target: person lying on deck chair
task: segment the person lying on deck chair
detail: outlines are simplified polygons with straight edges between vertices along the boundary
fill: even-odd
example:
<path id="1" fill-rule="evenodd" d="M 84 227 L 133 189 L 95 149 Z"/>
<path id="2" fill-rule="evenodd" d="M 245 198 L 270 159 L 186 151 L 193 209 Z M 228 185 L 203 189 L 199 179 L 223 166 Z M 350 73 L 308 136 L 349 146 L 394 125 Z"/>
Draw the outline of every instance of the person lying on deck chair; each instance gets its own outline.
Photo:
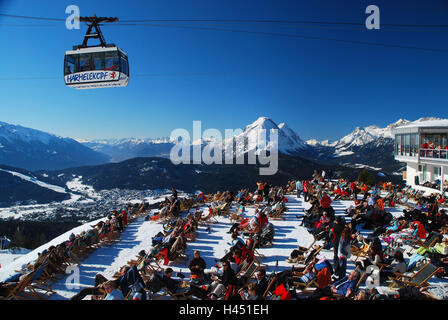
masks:
<path id="1" fill-rule="evenodd" d="M 118 288 L 118 286 L 116 282 L 111 280 L 104 283 L 104 288 L 107 294 L 104 300 L 124 300 L 124 298 L 123 294 Z"/>
<path id="2" fill-rule="evenodd" d="M 318 288 L 309 299 L 313 300 L 318 299 L 325 297 L 334 298 L 334 294 L 340 295 L 340 296 L 348 298 L 352 294 L 355 287 L 360 276 L 357 270 L 353 270 L 350 274 L 337 281 L 332 285 L 326 287 L 322 289 Z"/>
<path id="3" fill-rule="evenodd" d="M 264 300 L 263 295 L 264 294 L 260 294 L 257 283 L 250 283 L 247 288 L 247 291 L 245 291 L 242 287 L 238 292 L 241 297 L 242 300 Z"/>
<path id="4" fill-rule="evenodd" d="M 173 279 L 172 278 L 173 273 L 173 269 L 169 267 L 165 269 L 165 271 L 162 280 L 167 289 L 171 292 L 174 293 L 178 290 L 181 284 L 181 281 Z"/>
<path id="5" fill-rule="evenodd" d="M 232 236 L 232 242 L 229 243 L 230 247 L 231 246 L 228 252 L 220 259 L 218 260 L 222 262 L 229 259 L 233 256 L 233 254 L 236 249 L 240 249 L 243 247 L 245 247 L 245 242 L 239 237 L 238 237 L 237 233 L 233 233 Z"/>
<path id="6" fill-rule="evenodd" d="M 109 280 L 102 275 L 98 273 L 95 277 L 94 283 L 94 287 L 88 287 L 83 289 L 71 298 L 71 300 L 82 300 L 88 295 L 93 295 L 92 299 L 97 299 L 98 296 L 102 296 L 105 292 L 105 288 L 104 284 L 109 281 Z M 110 280 L 116 282 L 117 286 L 115 287 L 118 287 L 121 277 L 125 276 L 126 272 L 128 271 L 130 267 L 129 266 L 125 266 L 120 269 L 120 272 L 121 276 L 120 278 L 115 280 Z"/>
<path id="7" fill-rule="evenodd" d="M 246 247 L 242 247 L 241 249 L 235 249 L 234 252 L 233 256 L 233 260 L 238 267 L 237 268 L 237 272 L 239 272 L 243 266 L 243 264 L 246 260 L 248 262 L 246 263 L 251 263 L 253 260 L 253 255 L 252 255 L 247 251 Z"/>

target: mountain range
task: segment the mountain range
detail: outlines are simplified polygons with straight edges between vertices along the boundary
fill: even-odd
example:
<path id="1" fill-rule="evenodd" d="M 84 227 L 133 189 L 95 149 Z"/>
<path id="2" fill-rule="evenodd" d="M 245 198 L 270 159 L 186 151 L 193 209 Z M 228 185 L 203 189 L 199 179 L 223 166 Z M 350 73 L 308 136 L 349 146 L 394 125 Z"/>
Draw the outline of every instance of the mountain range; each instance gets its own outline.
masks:
<path id="1" fill-rule="evenodd" d="M 138 157 L 156 157 L 169 158 L 170 151 L 177 142 L 166 138 L 150 138 L 140 139 L 136 138 L 114 139 L 76 140 L 69 138 L 64 138 L 48 133 L 37 130 L 0 122 L 0 164 L 30 170 L 57 170 L 74 167 L 119 162 Z M 277 124 L 267 117 L 261 117 L 252 123 L 246 126 L 242 132 L 231 139 L 216 142 L 212 139 L 204 139 L 200 142 L 202 147 L 215 145 L 221 142 L 223 151 L 228 147 L 235 151 L 232 156 L 237 156 L 255 150 L 256 144 L 251 139 L 255 137 L 259 129 L 264 129 L 268 132 L 272 129 L 278 129 L 278 143 L 279 153 L 292 156 L 297 156 L 321 163 L 354 167 L 364 167 L 381 170 L 389 174 L 397 173 L 403 166 L 393 159 L 393 152 L 392 129 L 398 126 L 412 123 L 408 120 L 401 119 L 383 128 L 373 125 L 365 127 L 357 127 L 349 134 L 336 141 L 310 139 L 306 141 L 302 140 L 298 134 L 284 123 Z M 437 118 L 422 118 L 413 122 L 429 121 Z M 267 142 L 270 143 L 270 137 L 267 133 Z M 192 143 L 191 148 L 198 141 Z"/>
<path id="2" fill-rule="evenodd" d="M 278 143 L 279 153 L 292 156 L 297 156 L 321 163 L 332 165 L 340 165 L 359 168 L 364 167 L 379 171 L 384 171 L 389 174 L 394 173 L 398 175 L 403 166 L 393 158 L 393 143 L 392 128 L 409 123 L 411 121 L 402 119 L 383 128 L 373 125 L 364 128 L 356 127 L 354 131 L 338 140 L 331 142 L 327 140 L 323 141 L 312 139 L 305 141 L 293 130 L 284 123 L 277 124 L 267 117 L 260 117 L 254 122 L 246 126 L 241 134 L 229 139 L 219 142 L 203 139 L 202 147 L 215 145 L 221 142 L 223 151 L 227 147 L 235 149 L 234 156 L 240 156 L 239 150 L 243 150 L 241 143 L 245 143 L 244 153 L 255 150 L 255 143 L 250 143 L 256 135 L 259 129 L 263 129 L 267 132 L 271 129 L 278 129 Z M 113 161 L 121 161 L 137 157 L 169 157 L 169 152 L 176 143 L 168 138 L 156 139 L 131 139 L 112 139 L 94 140 L 80 142 L 96 151 L 107 154 Z M 434 118 L 417 119 L 417 121 L 429 120 Z M 266 142 L 270 142 L 270 137 L 268 133 Z"/>
<path id="3" fill-rule="evenodd" d="M 174 186 L 185 191 L 192 192 L 198 189 L 210 192 L 232 188 L 250 187 L 260 179 L 265 179 L 274 184 L 282 184 L 291 179 L 310 177 L 314 169 L 332 170 L 335 174 L 355 178 L 363 168 L 397 183 L 402 181 L 401 175 L 404 165 L 393 158 L 393 149 L 392 128 L 412 122 L 402 119 L 383 128 L 372 125 L 364 128 L 357 127 L 349 134 L 335 141 L 302 140 L 298 134 L 284 123 L 278 125 L 269 118 L 260 117 L 231 139 L 216 142 L 213 138 L 193 142 L 189 147 L 200 144 L 202 148 L 221 144 L 223 151 L 228 147 L 233 147 L 235 151 L 231 156 L 235 158 L 255 150 L 256 144 L 250 139 L 256 136 L 260 129 L 278 129 L 279 162 L 277 175 L 265 177 L 259 177 L 260 164 L 228 165 L 213 164 L 175 165 L 169 160 L 170 150 L 177 142 L 168 138 L 152 139 L 120 139 L 81 141 L 60 137 L 40 131 L 0 122 L 0 207 L 21 203 L 44 203 L 69 199 L 66 183 L 80 176 L 84 184 L 92 186 L 97 190 L 118 188 L 140 190 L 170 188 Z M 414 122 L 433 120 L 435 118 L 422 118 Z M 269 149 L 270 135 L 267 134 L 267 149 Z"/>
<path id="4" fill-rule="evenodd" d="M 12 125 L 4 122 L 0 122 L 0 164 L 31 170 L 37 170 L 41 169 L 52 170 L 85 165 L 92 165 L 104 163 L 110 161 L 110 157 L 106 154 L 97 152 L 80 143 L 70 138 L 64 138 L 51 134 L 37 130 L 16 125 Z"/>

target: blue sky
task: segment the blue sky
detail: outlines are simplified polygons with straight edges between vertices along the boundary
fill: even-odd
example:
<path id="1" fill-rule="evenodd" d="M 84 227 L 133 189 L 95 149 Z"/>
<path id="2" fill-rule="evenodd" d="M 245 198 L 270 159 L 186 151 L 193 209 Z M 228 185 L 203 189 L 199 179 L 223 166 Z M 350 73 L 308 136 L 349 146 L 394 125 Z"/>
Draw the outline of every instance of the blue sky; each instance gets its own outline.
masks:
<path id="1" fill-rule="evenodd" d="M 192 120 L 201 120 L 203 129 L 243 128 L 261 116 L 271 117 L 276 123 L 285 122 L 303 138 L 336 139 L 352 131 L 355 126 L 379 125 L 384 126 L 401 118 L 412 120 L 426 116 L 447 117 L 448 29 L 410 28 L 382 26 L 380 30 L 369 30 L 356 26 L 235 23 L 156 23 L 164 26 L 105 26 L 101 29 L 107 41 L 117 44 L 129 54 L 131 79 L 128 87 L 97 90 L 77 90 L 65 87 L 62 72 L 64 52 L 82 41 L 86 28 L 83 24 L 80 30 L 67 31 L 64 22 L 38 21 L 0 17 L 1 61 L 0 120 L 74 138 L 151 137 L 169 136 L 174 128 L 183 128 L 192 131 Z M 82 15 L 117 16 L 122 20 L 151 19 L 256 19 L 358 22 L 363 24 L 367 16 L 364 9 L 371 4 L 379 5 L 382 24 L 446 24 L 448 1 L 378 1 L 240 0 L 130 1 L 0 0 L 0 12 L 13 15 L 66 18 L 65 7 L 71 4 L 79 5 Z M 272 33 L 379 43 L 445 50 L 441 52 L 363 45 L 286 36 L 265 34 Z M 232 32 L 215 29 L 243 30 L 260 33 Z"/>

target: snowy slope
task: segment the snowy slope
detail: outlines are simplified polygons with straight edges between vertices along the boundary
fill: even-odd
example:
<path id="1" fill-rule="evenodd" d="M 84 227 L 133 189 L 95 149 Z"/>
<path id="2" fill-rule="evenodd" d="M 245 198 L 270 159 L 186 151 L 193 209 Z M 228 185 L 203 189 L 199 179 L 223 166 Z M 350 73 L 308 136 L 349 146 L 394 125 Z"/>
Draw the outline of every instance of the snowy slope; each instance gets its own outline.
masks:
<path id="1" fill-rule="evenodd" d="M 100 219 L 96 220 L 80 226 L 73 229 L 67 232 L 47 243 L 39 247 L 9 264 L 5 267 L 0 270 L 0 282 L 15 274 L 16 274 L 16 270 L 21 270 L 22 267 L 38 258 L 38 253 L 42 252 L 43 250 L 47 249 L 51 246 L 55 246 L 63 242 L 68 240 L 71 233 L 78 234 L 84 231 L 91 229 L 91 226 L 96 224 L 100 221 L 107 219 L 105 217 Z"/>
<path id="2" fill-rule="evenodd" d="M 38 180 L 34 177 L 31 177 L 24 174 L 8 170 L 0 169 L 0 171 L 8 172 L 9 173 L 14 176 L 18 177 L 26 181 L 31 182 L 41 187 L 42 187 L 61 193 L 67 193 L 64 188 L 63 188 L 59 186 L 49 184 Z"/>

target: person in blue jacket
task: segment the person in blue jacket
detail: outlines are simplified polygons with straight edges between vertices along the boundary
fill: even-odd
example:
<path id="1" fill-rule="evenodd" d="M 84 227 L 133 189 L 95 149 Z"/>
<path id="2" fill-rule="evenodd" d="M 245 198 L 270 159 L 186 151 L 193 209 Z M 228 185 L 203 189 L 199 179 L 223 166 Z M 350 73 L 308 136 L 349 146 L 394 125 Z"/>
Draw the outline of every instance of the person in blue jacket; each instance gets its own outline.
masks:
<path id="1" fill-rule="evenodd" d="M 335 295 L 341 296 L 347 298 L 349 298 L 353 293 L 360 275 L 357 270 L 354 270 L 341 279 L 337 281 L 332 285 L 324 288 L 323 289 L 317 288 L 313 294 L 309 299 L 315 300 L 320 298 L 325 297 L 335 298 Z"/>

